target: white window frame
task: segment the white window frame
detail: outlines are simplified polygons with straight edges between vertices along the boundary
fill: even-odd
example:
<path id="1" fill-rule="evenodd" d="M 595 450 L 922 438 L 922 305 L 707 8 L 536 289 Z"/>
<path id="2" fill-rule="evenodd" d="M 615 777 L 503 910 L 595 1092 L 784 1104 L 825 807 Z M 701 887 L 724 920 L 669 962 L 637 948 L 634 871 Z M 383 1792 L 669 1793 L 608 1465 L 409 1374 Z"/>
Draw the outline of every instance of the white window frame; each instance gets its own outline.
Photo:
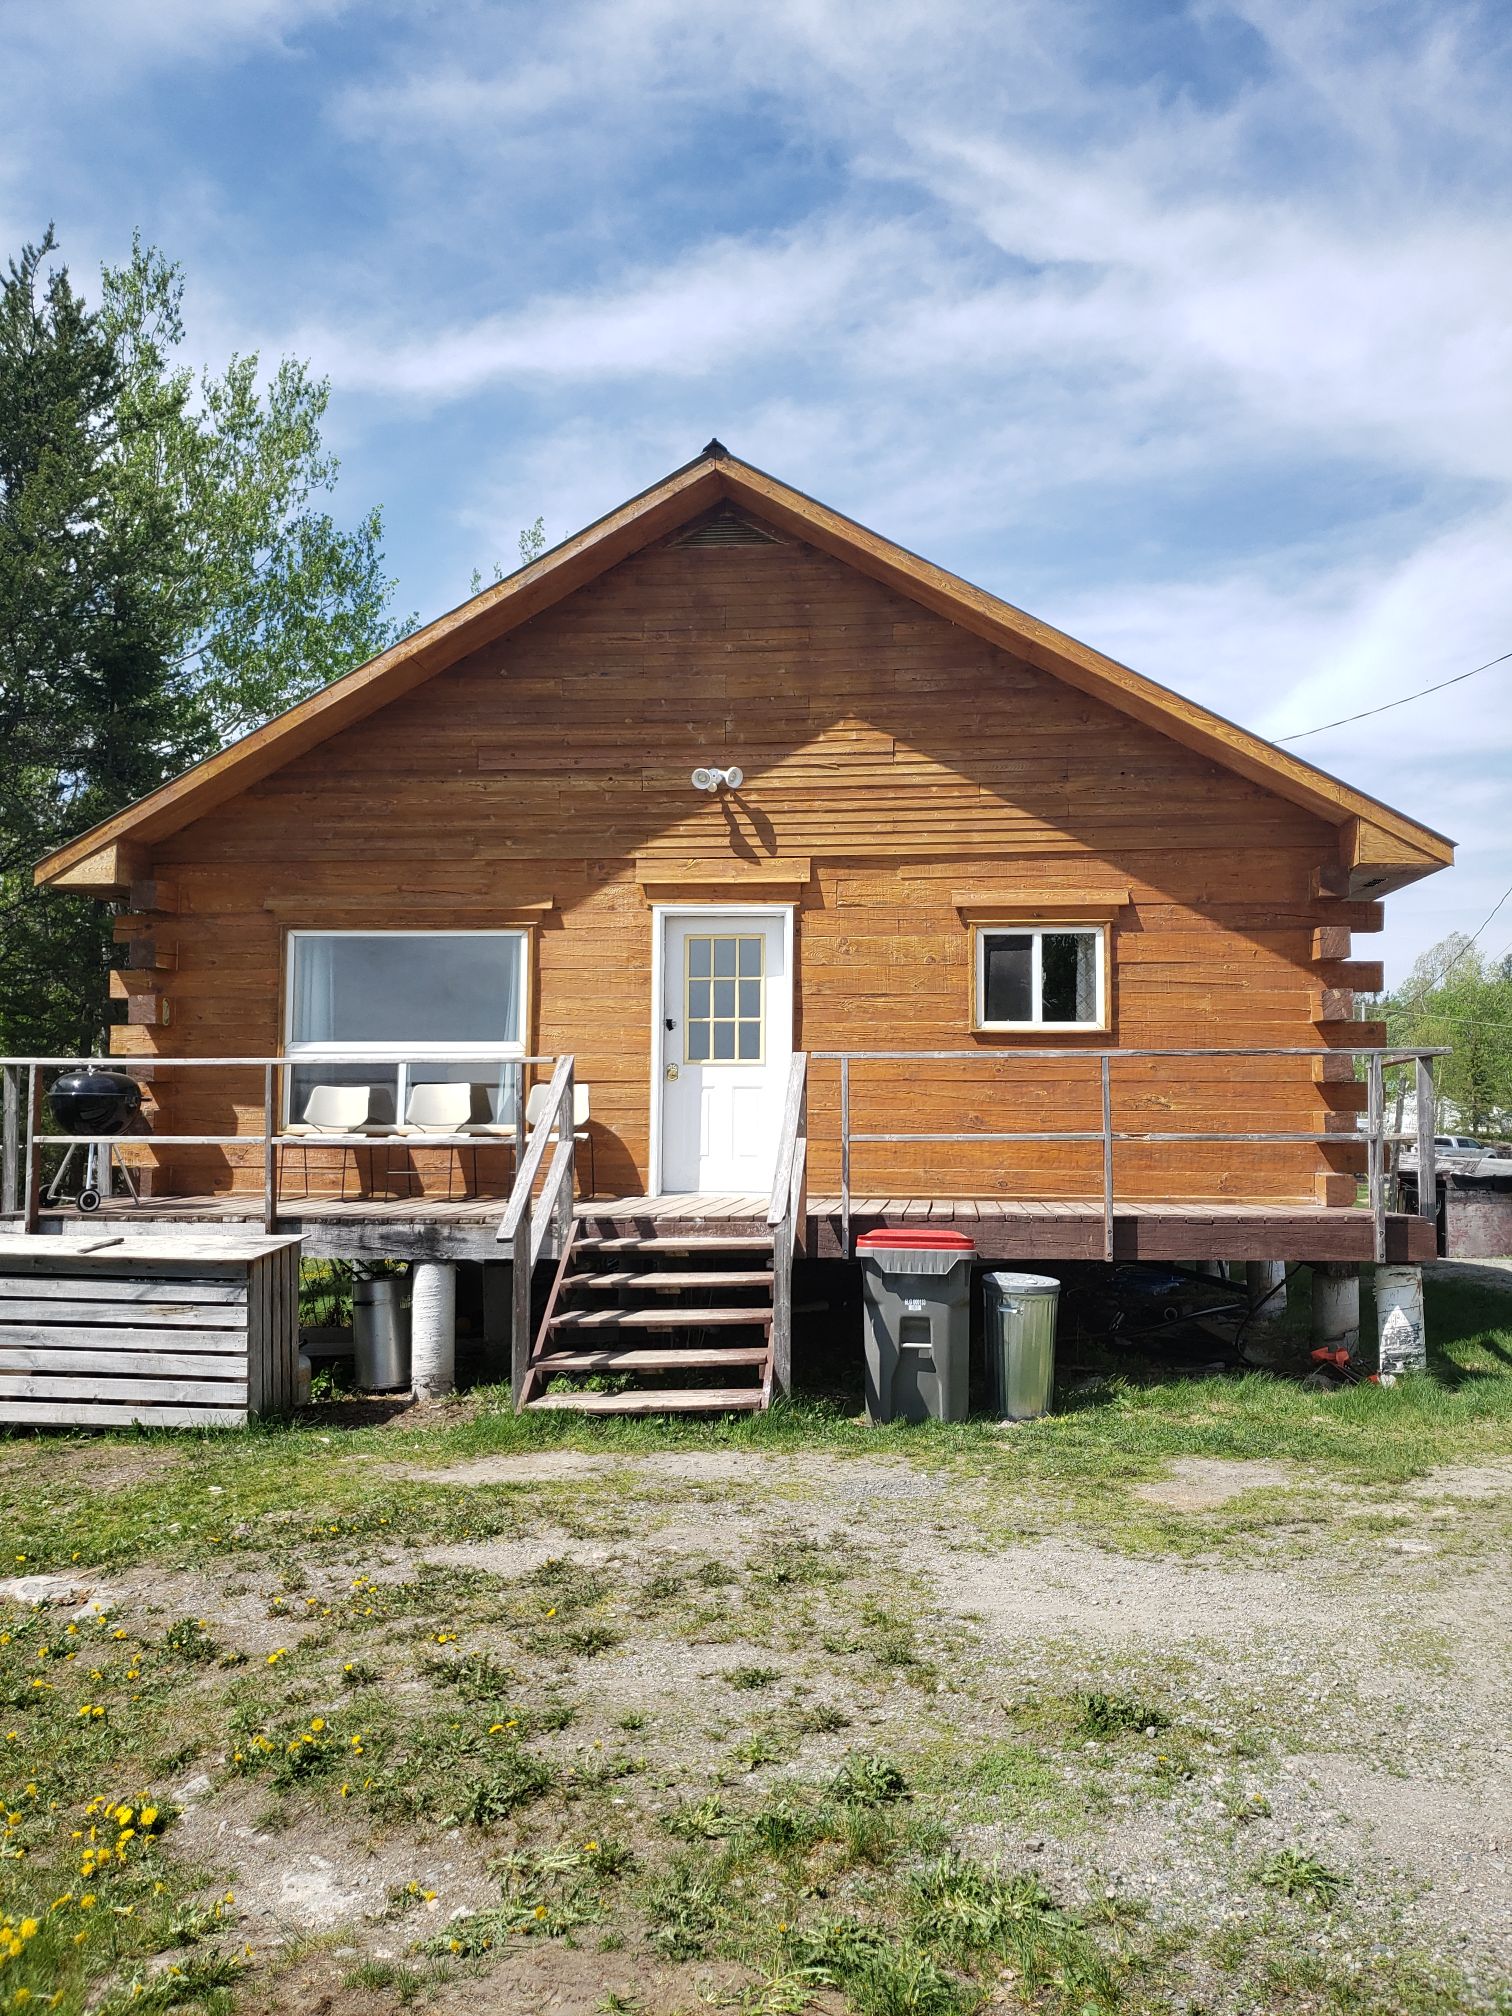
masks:
<path id="1" fill-rule="evenodd" d="M 292 1063 L 308 1063 L 328 1059 L 341 1063 L 392 1063 L 396 1068 L 396 1120 L 401 1119 L 408 1105 L 410 1065 L 417 1061 L 476 1060 L 483 1062 L 507 1061 L 528 1056 L 528 1009 L 531 998 L 532 931 L 525 927 L 417 929 L 413 927 L 324 929 L 316 926 L 287 931 L 285 953 L 284 1056 Z M 335 937 L 432 939 L 479 938 L 520 940 L 516 1023 L 521 1037 L 512 1041 L 440 1043 L 349 1043 L 295 1040 L 293 1029 L 296 996 L 295 965 L 300 940 Z M 292 1095 L 292 1072 L 284 1072 L 285 1122 Z"/>
<path id="2" fill-rule="evenodd" d="M 1108 1028 L 1108 979 L 1111 933 L 1108 925 L 1077 920 L 1034 919 L 974 925 L 973 992 L 973 1028 L 986 1033 L 1050 1032 L 1055 1033 L 1106 1033 Z M 1042 939 L 1044 935 L 1086 935 L 1095 938 L 1096 1016 L 1089 1021 L 1047 1021 L 1042 1018 L 1043 996 Z M 993 1021 L 986 1016 L 986 942 L 989 936 L 1028 936 L 1032 940 L 1031 963 L 1031 994 L 1035 1015 L 1029 1020 Z"/>

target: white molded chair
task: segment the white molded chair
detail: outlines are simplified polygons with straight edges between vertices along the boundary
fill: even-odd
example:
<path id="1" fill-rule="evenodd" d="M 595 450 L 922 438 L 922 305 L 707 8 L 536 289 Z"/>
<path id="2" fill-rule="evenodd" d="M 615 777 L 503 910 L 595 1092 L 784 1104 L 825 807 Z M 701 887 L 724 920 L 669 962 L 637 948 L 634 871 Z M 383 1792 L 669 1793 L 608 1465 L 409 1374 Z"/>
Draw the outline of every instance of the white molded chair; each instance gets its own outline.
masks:
<path id="1" fill-rule="evenodd" d="M 596 1195 L 596 1173 L 593 1136 L 589 1124 L 591 1116 L 591 1098 L 589 1086 L 575 1080 L 573 1090 L 573 1126 L 575 1142 L 587 1146 L 589 1165 L 589 1185 L 586 1196 Z M 524 1111 L 526 1137 L 544 1118 L 548 1106 L 550 1089 L 548 1082 L 534 1084 L 527 1092 Z M 512 1120 L 474 1124 L 467 1131 L 492 1140 L 514 1142 L 515 1130 Z"/>
<path id="2" fill-rule="evenodd" d="M 394 1131 L 403 1135 L 426 1133 L 453 1135 L 464 1133 L 472 1120 L 474 1097 L 473 1087 L 465 1082 L 418 1083 L 410 1092 L 406 1107 L 404 1123 Z"/>
<path id="3" fill-rule="evenodd" d="M 303 1182 L 308 1196 L 308 1150 L 311 1139 L 330 1134 L 340 1135 L 380 1131 L 369 1120 L 373 1089 L 371 1085 L 316 1085 L 311 1089 L 301 1120 L 288 1125 L 284 1133 L 298 1140 L 303 1152 Z M 342 1156 L 340 1199 L 346 1200 L 347 1158 Z"/>
<path id="4" fill-rule="evenodd" d="M 448 1081 L 418 1084 L 412 1087 L 406 1103 L 404 1121 L 393 1131 L 401 1137 L 422 1138 L 428 1135 L 456 1137 L 473 1132 L 472 1116 L 476 1108 L 477 1095 L 472 1083 Z M 476 1149 L 473 1150 L 472 1189 L 476 1191 Z M 452 1194 L 452 1165 L 448 1166 L 448 1199 Z"/>
<path id="5" fill-rule="evenodd" d="M 364 1129 L 368 1123 L 372 1094 L 372 1086 L 317 1085 L 311 1089 L 301 1120 L 290 1124 L 285 1131 L 290 1135 L 299 1136 L 327 1133 L 352 1133 Z"/>

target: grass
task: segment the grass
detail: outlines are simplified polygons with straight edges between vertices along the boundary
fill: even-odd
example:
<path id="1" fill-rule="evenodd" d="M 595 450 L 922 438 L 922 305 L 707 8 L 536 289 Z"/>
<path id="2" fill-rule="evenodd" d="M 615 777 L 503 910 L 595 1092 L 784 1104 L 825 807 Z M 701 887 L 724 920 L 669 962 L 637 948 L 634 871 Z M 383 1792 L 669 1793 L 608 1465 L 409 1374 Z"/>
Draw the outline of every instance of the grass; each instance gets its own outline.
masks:
<path id="1" fill-rule="evenodd" d="M 989 1422 L 870 1431 L 819 1399 L 728 1422 L 515 1419 L 500 1392 L 478 1394 L 445 1426 L 340 1429 L 318 1408 L 298 1424 L 223 1433 L 0 1440 L 0 1517 L 14 1574 L 55 1573 L 108 1592 L 113 1570 L 138 1569 L 137 1590 L 99 1617 L 12 1602 L 0 1616 L 0 1923 L 0 2008 L 55 2005 L 64 2015 L 173 2007 L 225 2013 L 254 2006 L 420 2006 L 451 1976 L 487 1978 L 513 1944 L 561 1941 L 646 1965 L 732 1968 L 748 2016 L 841 2006 L 861 2016 L 966 2016 L 993 1997 L 1060 2016 L 1186 2007 L 1222 1976 L 1215 2004 L 1365 2016 L 1446 2016 L 1474 2005 L 1464 1984 L 1371 1936 L 1353 1973 L 1328 1942 L 1375 1903 L 1355 1876 L 1286 1841 L 1253 1777 L 1306 1719 L 1292 1693 L 1273 1705 L 1239 1671 L 1198 1708 L 1181 1665 L 1127 1656 L 1095 1669 L 1047 1644 L 1038 1670 L 987 1662 L 900 1552 L 878 1551 L 863 1511 L 820 1539 L 793 1531 L 781 1498 L 805 1487 L 774 1465 L 762 1536 L 727 1560 L 679 1548 L 655 1518 L 713 1527 L 734 1497 L 724 1483 L 663 1483 L 651 1497 L 626 1467 L 572 1482 L 457 1486 L 419 1474 L 493 1455 L 572 1446 L 611 1456 L 681 1449 L 894 1460 L 946 1482 L 963 1551 L 1051 1530 L 1149 1556 L 1379 1543 L 1400 1485 L 1436 1466 L 1505 1461 L 1512 1448 L 1512 1303 L 1457 1280 L 1430 1283 L 1431 1375 L 1396 1388 L 1316 1393 L 1272 1377 L 1107 1379 L 1067 1395 L 1062 1413 L 1005 1433 Z M 265 1830 L 269 1865 L 309 1848 L 337 1867 L 359 1852 L 394 1858 L 387 1956 L 246 1949 L 228 1867 L 197 1867 L 174 1790 L 199 1773 L 213 1812 Z M 1020 1866 L 1006 1845 L 1037 1829 L 1079 1852 L 1112 1814 L 1190 1815 L 1201 1792 L 1231 1839 L 1232 1922 L 1225 1933 L 1148 1922 L 1086 1880 Z M 1135 1488 L 1192 1455 L 1292 1462 L 1306 1485 L 1191 1514 L 1147 1503 Z M 558 1552 L 512 1575 L 416 1550 L 543 1535 Z M 439 1854 L 485 1873 L 489 1897 L 459 1915 L 427 1895 L 426 1860 Z M 1403 1686 L 1431 1649 L 1442 1681 L 1456 1651 L 1395 1623 Z M 1498 1509 L 1488 1502 L 1436 1539 L 1466 1549 L 1496 1545 Z M 601 2007 L 665 2006 L 615 1987 Z M 317 1993 L 299 1969 L 334 1969 Z"/>
<path id="2" fill-rule="evenodd" d="M 1064 1397 L 1060 1413 L 1015 1429 L 1009 1446 L 991 1421 L 869 1429 L 824 1400 L 806 1400 L 730 1420 L 576 1418 L 560 1412 L 514 1416 L 502 1389 L 480 1389 L 464 1419 L 446 1427 L 327 1429 L 317 1409 L 301 1423 L 189 1434 L 159 1431 L 118 1438 L 9 1438 L 0 1492 L 0 1528 L 15 1535 L 18 1572 L 196 1561 L 213 1551 L 254 1562 L 413 1540 L 519 1537 L 552 1488 L 503 1484 L 485 1494 L 394 1473 L 534 1450 L 576 1448 L 611 1456 L 680 1449 L 817 1450 L 837 1459 L 903 1456 L 916 1463 L 1013 1480 L 1016 1531 L 1069 1520 L 1113 1544 L 1165 1552 L 1295 1519 L 1296 1501 L 1258 1494 L 1200 1523 L 1129 1496 L 1176 1457 L 1261 1458 L 1304 1466 L 1320 1481 L 1343 1481 L 1368 1489 L 1399 1485 L 1437 1466 L 1494 1461 L 1512 1447 L 1512 1332 L 1507 1297 L 1458 1279 L 1429 1282 L 1430 1374 L 1388 1392 L 1367 1384 L 1322 1395 L 1270 1376 L 1109 1378 Z M 152 1462 L 152 1488 L 100 1494 L 76 1489 L 69 1448 L 83 1464 L 116 1439 Z M 808 1542 L 785 1550 L 765 1571 L 774 1594 L 840 1581 L 850 1565 Z M 599 1482 L 608 1531 L 617 1484 L 612 1472 Z M 1305 1300 L 1306 1274 L 1293 1284 L 1293 1305 Z"/>
<path id="3" fill-rule="evenodd" d="M 1319 1860 L 1294 1847 L 1275 1851 L 1256 1870 L 1256 1881 L 1290 1900 L 1300 1900 L 1325 1908 L 1332 1907 L 1347 1886 L 1348 1879 Z"/>

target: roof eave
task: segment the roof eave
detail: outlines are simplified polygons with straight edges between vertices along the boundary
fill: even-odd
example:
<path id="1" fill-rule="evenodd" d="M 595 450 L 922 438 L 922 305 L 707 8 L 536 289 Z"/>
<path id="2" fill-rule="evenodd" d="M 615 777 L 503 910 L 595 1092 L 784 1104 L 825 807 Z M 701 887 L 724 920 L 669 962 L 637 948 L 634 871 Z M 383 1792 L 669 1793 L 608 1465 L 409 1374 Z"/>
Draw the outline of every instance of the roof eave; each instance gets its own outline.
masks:
<path id="1" fill-rule="evenodd" d="M 34 870 L 37 884 L 105 893 L 116 859 L 181 828 L 302 753 L 535 615 L 725 496 L 935 612 L 1340 827 L 1340 856 L 1353 881 L 1379 894 L 1453 863 L 1452 841 L 1301 759 L 880 536 L 712 444 L 702 455 L 526 566 L 46 857 Z"/>

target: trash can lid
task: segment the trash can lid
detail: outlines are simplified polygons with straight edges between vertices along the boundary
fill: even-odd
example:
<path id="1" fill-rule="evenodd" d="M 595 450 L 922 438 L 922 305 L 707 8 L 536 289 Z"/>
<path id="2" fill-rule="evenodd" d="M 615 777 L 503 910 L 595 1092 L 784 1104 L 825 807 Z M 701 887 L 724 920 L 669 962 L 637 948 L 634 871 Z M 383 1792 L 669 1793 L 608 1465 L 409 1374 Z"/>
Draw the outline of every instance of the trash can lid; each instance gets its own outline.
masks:
<path id="1" fill-rule="evenodd" d="M 1015 1272 L 995 1271 L 982 1276 L 983 1283 L 1007 1293 L 1024 1295 L 1047 1294 L 1060 1291 L 1061 1283 L 1057 1278 Z"/>
<path id="2" fill-rule="evenodd" d="M 941 1251 L 974 1254 L 976 1245 L 970 1236 L 951 1230 L 920 1227 L 911 1228 L 879 1229 L 862 1235 L 856 1242 L 857 1252 L 920 1251 Z"/>

